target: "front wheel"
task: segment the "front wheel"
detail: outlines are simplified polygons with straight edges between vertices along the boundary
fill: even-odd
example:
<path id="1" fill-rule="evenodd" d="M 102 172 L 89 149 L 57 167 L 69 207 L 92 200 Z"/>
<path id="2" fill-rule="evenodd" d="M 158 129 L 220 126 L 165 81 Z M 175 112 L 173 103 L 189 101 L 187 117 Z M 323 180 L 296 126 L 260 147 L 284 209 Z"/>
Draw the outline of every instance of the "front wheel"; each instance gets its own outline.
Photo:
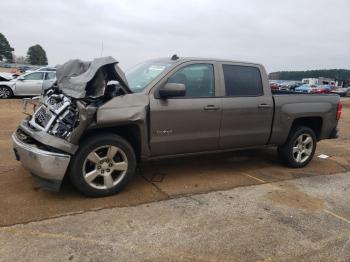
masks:
<path id="1" fill-rule="evenodd" d="M 88 196 L 97 197 L 106 196 L 115 194 L 125 187 L 134 175 L 136 168 L 136 157 L 133 149 L 127 141 L 118 135 L 112 134 L 98 134 L 94 137 L 90 137 L 84 141 L 76 154 L 73 158 L 70 167 L 70 178 L 73 184 L 79 191 Z"/>
<path id="2" fill-rule="evenodd" d="M 284 145 L 278 147 L 278 151 L 279 155 L 283 162 L 284 162 L 289 166 L 295 168 L 301 168 L 305 166 L 310 162 L 313 157 L 314 153 L 316 149 L 316 144 L 317 142 L 315 132 L 311 129 L 305 126 L 301 126 L 291 131 L 290 135 Z"/>
<path id="3" fill-rule="evenodd" d="M 0 86 L 0 99 L 5 99 L 9 98 L 13 96 L 12 90 L 8 87 L 4 86 Z"/>

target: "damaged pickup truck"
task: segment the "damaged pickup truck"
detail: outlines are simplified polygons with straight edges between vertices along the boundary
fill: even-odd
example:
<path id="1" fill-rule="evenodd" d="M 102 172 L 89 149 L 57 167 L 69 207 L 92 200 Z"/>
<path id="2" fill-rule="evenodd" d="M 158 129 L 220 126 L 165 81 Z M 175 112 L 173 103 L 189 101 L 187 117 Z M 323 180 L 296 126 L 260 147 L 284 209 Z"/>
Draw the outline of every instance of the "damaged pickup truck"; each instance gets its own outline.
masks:
<path id="1" fill-rule="evenodd" d="M 298 94 L 272 94 L 264 67 L 258 64 L 225 60 L 174 57 L 148 61 L 135 66 L 124 74 L 112 57 L 100 58 L 90 62 L 71 60 L 57 69 L 57 84 L 43 95 L 32 113 L 22 121 L 18 129 L 13 135 L 14 149 L 16 157 L 42 187 L 53 190 L 58 190 L 64 177 L 68 176 L 78 190 L 87 196 L 106 196 L 116 193 L 126 186 L 133 176 L 140 161 L 161 157 L 208 152 L 215 152 L 256 147 L 276 146 L 283 162 L 292 167 L 299 168 L 308 164 L 314 155 L 317 141 L 337 137 L 337 126 L 342 107 L 338 95 Z"/>

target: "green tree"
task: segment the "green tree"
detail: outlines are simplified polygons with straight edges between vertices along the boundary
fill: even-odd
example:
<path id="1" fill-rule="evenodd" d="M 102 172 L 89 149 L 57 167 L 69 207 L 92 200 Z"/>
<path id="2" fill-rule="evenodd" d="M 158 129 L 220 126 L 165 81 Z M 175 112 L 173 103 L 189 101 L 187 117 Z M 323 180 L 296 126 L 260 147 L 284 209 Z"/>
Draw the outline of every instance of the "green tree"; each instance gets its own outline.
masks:
<path id="1" fill-rule="evenodd" d="M 11 62 L 13 61 L 13 58 L 12 51 L 14 51 L 14 48 L 11 47 L 8 41 L 5 36 L 1 33 L 0 34 L 0 61 L 2 61 L 6 59 L 6 61 Z"/>
<path id="2" fill-rule="evenodd" d="M 45 50 L 38 44 L 35 45 L 28 48 L 27 57 L 28 62 L 32 65 L 47 65 L 48 63 L 48 62 Z"/>

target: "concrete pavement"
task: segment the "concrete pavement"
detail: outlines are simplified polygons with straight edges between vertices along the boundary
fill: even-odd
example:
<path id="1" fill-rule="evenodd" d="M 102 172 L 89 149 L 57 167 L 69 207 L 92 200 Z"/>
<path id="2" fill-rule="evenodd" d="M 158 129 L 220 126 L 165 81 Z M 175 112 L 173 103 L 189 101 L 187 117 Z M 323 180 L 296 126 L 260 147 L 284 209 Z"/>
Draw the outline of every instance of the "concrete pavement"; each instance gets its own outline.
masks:
<path id="1" fill-rule="evenodd" d="M 130 207 L 105 209 L 13 226 L 0 228 L 0 261 L 350 261 L 350 173 L 334 175 L 309 177 L 233 189 L 189 196 Z"/>

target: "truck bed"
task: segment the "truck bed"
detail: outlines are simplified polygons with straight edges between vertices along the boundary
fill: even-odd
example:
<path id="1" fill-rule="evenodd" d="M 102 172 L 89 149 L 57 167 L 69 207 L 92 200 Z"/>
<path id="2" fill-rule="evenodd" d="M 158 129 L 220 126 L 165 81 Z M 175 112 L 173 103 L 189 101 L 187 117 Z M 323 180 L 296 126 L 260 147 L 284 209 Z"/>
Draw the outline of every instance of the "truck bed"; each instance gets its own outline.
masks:
<path id="1" fill-rule="evenodd" d="M 280 144 L 286 140 L 294 122 L 297 119 L 303 118 L 303 120 L 309 123 L 312 122 L 321 126 L 321 131 L 318 135 L 318 139 L 324 139 L 329 137 L 333 130 L 337 125 L 336 115 L 338 104 L 340 101 L 340 97 L 335 94 L 309 94 L 286 91 L 279 91 L 277 92 L 273 92 L 272 96 L 274 104 L 274 114 L 272 126 L 271 136 L 269 144 Z"/>

